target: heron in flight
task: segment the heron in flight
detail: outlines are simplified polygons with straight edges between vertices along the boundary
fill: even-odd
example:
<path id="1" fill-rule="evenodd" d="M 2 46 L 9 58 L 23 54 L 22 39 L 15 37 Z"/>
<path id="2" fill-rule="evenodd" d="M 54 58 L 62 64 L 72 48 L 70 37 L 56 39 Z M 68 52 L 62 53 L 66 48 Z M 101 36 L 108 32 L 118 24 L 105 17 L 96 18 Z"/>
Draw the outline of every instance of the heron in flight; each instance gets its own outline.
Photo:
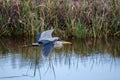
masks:
<path id="1" fill-rule="evenodd" d="M 50 52 L 54 49 L 52 48 L 59 48 L 59 49 L 63 47 L 63 44 L 73 44 L 70 42 L 64 41 L 60 41 L 58 37 L 52 37 L 52 34 L 54 30 L 52 29 L 53 30 L 48 30 L 43 32 L 36 35 L 36 38 L 37 42 L 36 43 L 32 43 L 33 46 L 40 46 L 41 44 L 42 48 L 42 52 L 44 56 L 48 56 L 50 54 L 48 53 L 52 53 Z"/>

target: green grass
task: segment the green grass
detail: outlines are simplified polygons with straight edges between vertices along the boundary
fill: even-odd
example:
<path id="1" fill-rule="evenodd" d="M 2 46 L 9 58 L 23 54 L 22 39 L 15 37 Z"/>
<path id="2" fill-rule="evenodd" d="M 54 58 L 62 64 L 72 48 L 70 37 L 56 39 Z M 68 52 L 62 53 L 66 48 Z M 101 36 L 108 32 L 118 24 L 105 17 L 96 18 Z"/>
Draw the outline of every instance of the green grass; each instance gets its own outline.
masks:
<path id="1" fill-rule="evenodd" d="M 100 38 L 105 37 L 103 38 L 114 37 L 120 37 L 120 1 L 118 0 L 87 0 L 69 1 L 65 1 L 61 2 L 54 0 L 47 0 L 43 2 L 44 1 L 40 0 L 41 1 L 40 3 L 33 0 L 34 1 L 25 0 L 18 2 L 7 2 L 3 0 L 3 1 L 0 2 L 0 28 L 1 26 L 0 32 L 0 36 L 9 36 L 28 35 L 34 35 L 42 31 L 55 28 L 55 35 L 59 35 L 60 37 L 67 38 L 72 37 L 81 38 L 92 37 L 96 38 Z"/>

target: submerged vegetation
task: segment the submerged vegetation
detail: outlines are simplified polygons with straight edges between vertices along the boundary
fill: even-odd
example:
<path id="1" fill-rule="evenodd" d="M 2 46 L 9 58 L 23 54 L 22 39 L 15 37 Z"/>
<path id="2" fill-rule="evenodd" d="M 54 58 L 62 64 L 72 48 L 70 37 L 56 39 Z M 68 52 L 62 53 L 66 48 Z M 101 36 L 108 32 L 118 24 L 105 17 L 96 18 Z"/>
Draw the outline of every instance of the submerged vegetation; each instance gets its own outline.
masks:
<path id="1" fill-rule="evenodd" d="M 103 37 L 107 38 L 111 36 L 112 37 L 120 37 L 120 0 L 14 0 L 16 1 L 8 0 L 0 0 L 0 36 L 8 36 L 27 35 L 34 35 L 39 32 L 49 29 L 53 28 L 55 29 L 55 33 L 54 34 L 65 38 L 72 37 L 81 38 L 92 37 L 96 38 L 99 37 L 99 38 Z"/>

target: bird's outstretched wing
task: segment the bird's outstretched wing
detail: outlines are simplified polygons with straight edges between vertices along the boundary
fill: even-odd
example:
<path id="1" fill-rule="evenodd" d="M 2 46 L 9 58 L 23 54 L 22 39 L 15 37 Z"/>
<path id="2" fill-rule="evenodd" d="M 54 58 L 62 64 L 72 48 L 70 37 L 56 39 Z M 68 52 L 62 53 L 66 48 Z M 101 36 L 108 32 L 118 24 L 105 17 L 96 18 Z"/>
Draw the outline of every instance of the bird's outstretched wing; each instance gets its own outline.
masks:
<path id="1" fill-rule="evenodd" d="M 49 30 L 45 31 L 36 35 L 36 38 L 39 44 L 40 42 L 42 46 L 42 52 L 44 56 L 48 56 L 50 52 L 51 52 L 54 47 L 54 42 L 58 40 L 58 37 L 52 37 L 52 32 L 55 30 Z"/>
<path id="2" fill-rule="evenodd" d="M 52 32 L 55 30 L 51 29 L 53 30 L 48 30 L 41 33 L 41 38 L 52 38 Z"/>
<path id="3" fill-rule="evenodd" d="M 52 32 L 55 30 L 51 29 L 53 30 L 48 30 L 43 32 L 36 35 L 36 38 L 38 42 L 42 40 L 46 40 L 52 38 Z"/>
<path id="4" fill-rule="evenodd" d="M 53 50 L 54 46 L 54 42 L 50 41 L 46 42 L 48 41 L 44 42 L 45 43 L 47 44 L 43 44 L 42 47 L 42 51 L 43 55 L 47 57 L 51 52 Z"/>

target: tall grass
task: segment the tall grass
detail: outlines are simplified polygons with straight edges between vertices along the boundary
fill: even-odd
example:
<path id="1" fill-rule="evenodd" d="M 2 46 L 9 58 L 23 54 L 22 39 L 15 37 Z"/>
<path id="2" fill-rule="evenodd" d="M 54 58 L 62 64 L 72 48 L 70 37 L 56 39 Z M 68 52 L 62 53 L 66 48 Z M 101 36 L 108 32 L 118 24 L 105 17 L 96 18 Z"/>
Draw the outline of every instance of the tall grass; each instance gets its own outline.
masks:
<path id="1" fill-rule="evenodd" d="M 75 1 L 71 0 L 65 0 L 61 1 L 57 0 L 30 0 L 12 1 L 12 0 L 8 2 L 4 0 L 0 2 L 0 28 L 1 26 L 0 32 L 0 36 L 4 35 L 8 36 L 27 35 L 34 35 L 38 33 L 39 32 L 53 28 L 55 29 L 55 35 L 66 38 L 71 37 L 84 38 L 88 37 L 92 37 L 96 38 L 99 37 L 99 38 L 103 37 L 107 38 L 111 36 L 114 37 L 120 37 L 120 1 L 118 0 L 79 0 Z"/>

